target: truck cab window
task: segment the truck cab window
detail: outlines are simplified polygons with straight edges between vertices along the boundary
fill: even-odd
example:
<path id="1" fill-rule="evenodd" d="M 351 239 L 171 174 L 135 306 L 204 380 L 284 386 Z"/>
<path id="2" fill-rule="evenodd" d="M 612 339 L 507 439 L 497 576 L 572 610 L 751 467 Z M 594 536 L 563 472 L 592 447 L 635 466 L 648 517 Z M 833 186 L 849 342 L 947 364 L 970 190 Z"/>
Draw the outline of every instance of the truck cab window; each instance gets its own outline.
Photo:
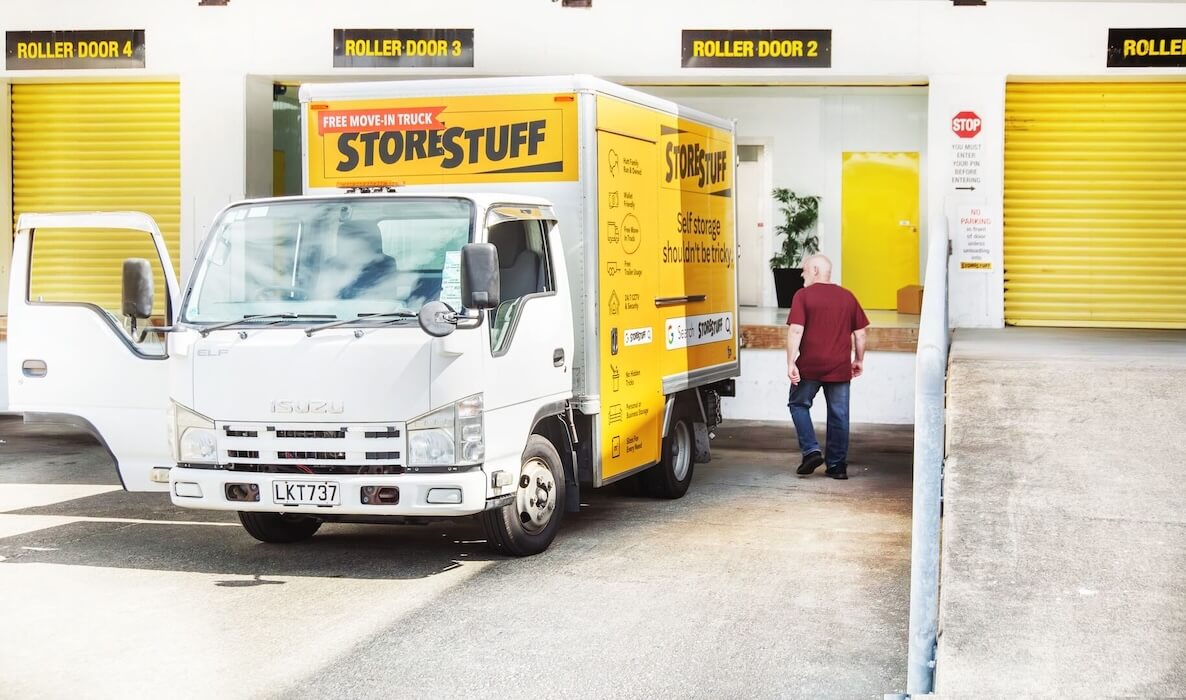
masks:
<path id="1" fill-rule="evenodd" d="M 505 351 L 513 338 L 513 331 L 521 306 L 528 301 L 531 295 L 554 292 L 549 264 L 544 223 L 539 220 L 515 220 L 502 222 L 490 227 L 487 240 L 496 247 L 498 254 L 500 277 L 500 304 L 491 314 L 490 323 L 492 352 L 497 355 Z"/>
<path id="2" fill-rule="evenodd" d="M 471 236 L 473 209 L 471 203 L 450 199 L 423 200 L 412 198 L 330 198 L 246 204 L 227 210 L 216 226 L 195 274 L 193 289 L 185 303 L 181 321 L 200 323 L 220 323 L 257 315 L 287 314 L 295 320 L 277 323 L 307 323 L 307 318 L 354 319 L 401 310 L 417 311 L 425 302 L 440 298 L 442 275 L 450 259 L 456 259 Z"/>
<path id="3" fill-rule="evenodd" d="M 150 234 L 142 231 L 121 229 L 98 229 L 76 230 L 61 228 L 44 228 L 33 232 L 27 300 L 32 303 L 57 303 L 89 306 L 106 321 L 141 354 L 164 355 L 163 335 L 148 334 L 142 342 L 136 342 L 129 330 L 128 320 L 122 317 L 121 289 L 123 261 L 127 258 L 147 259 L 153 269 L 154 293 L 152 318 L 138 323 L 141 330 L 146 326 L 165 326 L 168 311 L 163 266 Z M 60 274 L 67 260 L 87 261 L 73 265 L 69 275 Z"/>

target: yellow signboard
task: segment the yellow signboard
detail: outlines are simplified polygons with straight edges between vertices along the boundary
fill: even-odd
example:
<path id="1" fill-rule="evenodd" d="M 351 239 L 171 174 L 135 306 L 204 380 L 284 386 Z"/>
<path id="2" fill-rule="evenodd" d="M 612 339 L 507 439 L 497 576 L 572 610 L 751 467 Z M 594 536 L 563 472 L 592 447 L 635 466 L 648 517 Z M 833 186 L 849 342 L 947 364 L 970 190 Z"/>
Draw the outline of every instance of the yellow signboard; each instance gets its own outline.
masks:
<path id="1" fill-rule="evenodd" d="M 736 360 L 734 211 L 732 204 L 733 150 L 731 133 L 601 95 L 597 102 L 597 118 L 601 435 L 601 472 L 603 480 L 659 461 L 665 403 L 663 380 Z"/>
<path id="2" fill-rule="evenodd" d="M 308 188 L 507 182 L 569 181 L 577 179 L 576 105 L 574 95 L 550 94 L 377 99 L 312 103 L 307 106 Z"/>

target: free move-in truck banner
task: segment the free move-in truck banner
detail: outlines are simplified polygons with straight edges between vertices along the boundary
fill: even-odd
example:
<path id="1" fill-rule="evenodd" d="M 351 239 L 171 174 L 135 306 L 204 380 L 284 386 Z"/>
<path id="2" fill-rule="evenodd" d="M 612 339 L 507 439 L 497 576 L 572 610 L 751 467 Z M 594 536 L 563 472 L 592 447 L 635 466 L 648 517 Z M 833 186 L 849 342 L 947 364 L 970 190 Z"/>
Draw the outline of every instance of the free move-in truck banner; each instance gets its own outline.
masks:
<path id="1" fill-rule="evenodd" d="M 533 94 L 529 95 L 467 96 L 340 101 L 309 104 L 307 116 L 308 187 L 396 186 L 426 184 L 564 181 L 577 179 L 576 105 L 574 95 Z"/>

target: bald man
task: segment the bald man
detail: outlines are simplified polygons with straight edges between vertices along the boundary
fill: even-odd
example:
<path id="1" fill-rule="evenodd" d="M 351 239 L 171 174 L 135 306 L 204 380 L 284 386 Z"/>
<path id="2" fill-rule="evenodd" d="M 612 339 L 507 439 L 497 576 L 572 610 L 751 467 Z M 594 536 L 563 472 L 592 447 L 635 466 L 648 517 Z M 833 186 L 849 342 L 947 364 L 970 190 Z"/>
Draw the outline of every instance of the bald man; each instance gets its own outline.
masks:
<path id="1" fill-rule="evenodd" d="M 862 374 L 868 320 L 858 301 L 850 291 L 831 282 L 832 264 L 826 256 L 816 254 L 803 260 L 804 288 L 795 294 L 788 317 L 787 361 L 791 386 L 788 405 L 797 433 L 802 459 L 797 471 L 799 475 L 809 475 L 822 464 L 826 464 L 825 474 L 835 479 L 847 479 L 849 426 L 850 382 Z M 826 451 L 821 452 L 810 414 L 813 399 L 822 387 L 827 407 Z"/>

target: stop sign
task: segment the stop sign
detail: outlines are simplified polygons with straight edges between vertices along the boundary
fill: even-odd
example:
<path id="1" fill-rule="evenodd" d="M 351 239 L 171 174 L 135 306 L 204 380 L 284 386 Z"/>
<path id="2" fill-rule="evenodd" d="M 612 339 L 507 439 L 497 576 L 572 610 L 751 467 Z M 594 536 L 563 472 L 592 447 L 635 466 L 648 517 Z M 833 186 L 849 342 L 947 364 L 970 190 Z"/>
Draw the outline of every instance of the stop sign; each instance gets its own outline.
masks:
<path id="1" fill-rule="evenodd" d="M 951 127 L 954 133 L 961 138 L 965 139 L 972 138 L 980 132 L 982 122 L 976 113 L 971 111 L 961 111 L 952 118 Z"/>

